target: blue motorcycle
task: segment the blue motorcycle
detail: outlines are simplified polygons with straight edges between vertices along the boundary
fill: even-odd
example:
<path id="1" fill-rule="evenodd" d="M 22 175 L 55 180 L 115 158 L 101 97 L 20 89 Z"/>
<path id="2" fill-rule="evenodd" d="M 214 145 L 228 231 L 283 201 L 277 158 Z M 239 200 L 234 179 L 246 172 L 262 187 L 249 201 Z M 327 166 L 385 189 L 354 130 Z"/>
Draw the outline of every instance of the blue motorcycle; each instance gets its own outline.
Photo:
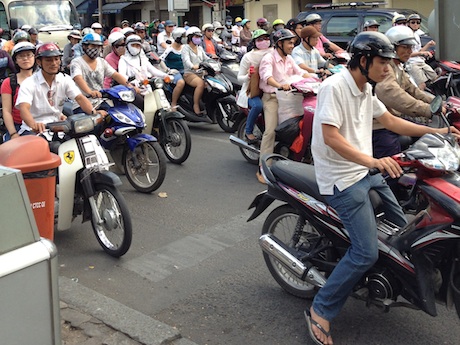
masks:
<path id="1" fill-rule="evenodd" d="M 101 90 L 103 98 L 98 102 L 97 109 L 102 109 L 107 111 L 108 115 L 101 127 L 97 131 L 97 135 L 102 146 L 109 151 L 117 167 L 124 171 L 127 178 L 131 185 L 138 191 L 145 193 L 150 193 L 160 187 L 164 180 L 166 172 L 166 157 L 160 145 L 157 140 L 153 135 L 142 133 L 145 127 L 145 117 L 142 111 L 132 103 L 135 99 L 135 91 L 122 85 L 118 85 L 111 88 Z"/>

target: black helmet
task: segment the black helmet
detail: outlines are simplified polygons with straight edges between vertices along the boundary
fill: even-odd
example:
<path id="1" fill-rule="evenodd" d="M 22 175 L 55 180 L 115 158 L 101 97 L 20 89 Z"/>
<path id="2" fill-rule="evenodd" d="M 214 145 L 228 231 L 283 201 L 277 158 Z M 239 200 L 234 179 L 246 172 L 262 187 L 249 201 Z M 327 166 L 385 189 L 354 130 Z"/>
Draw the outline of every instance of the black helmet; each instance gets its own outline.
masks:
<path id="1" fill-rule="evenodd" d="M 394 58 L 395 54 L 394 47 L 388 38 L 383 33 L 377 32 L 372 32 L 366 31 L 358 34 L 350 44 L 349 51 L 353 57 L 358 55 L 370 57 L 379 56 L 385 58 Z"/>
<path id="2" fill-rule="evenodd" d="M 291 30 L 295 30 L 297 25 L 300 24 L 304 25 L 306 24 L 306 20 L 301 20 L 297 18 L 293 18 L 289 20 L 288 20 L 285 26 L 285 28 Z"/>
<path id="3" fill-rule="evenodd" d="M 288 40 L 289 39 L 296 38 L 296 36 L 291 30 L 285 29 L 284 28 L 276 31 L 273 36 L 273 40 L 275 44 L 276 45 L 278 41 Z"/>

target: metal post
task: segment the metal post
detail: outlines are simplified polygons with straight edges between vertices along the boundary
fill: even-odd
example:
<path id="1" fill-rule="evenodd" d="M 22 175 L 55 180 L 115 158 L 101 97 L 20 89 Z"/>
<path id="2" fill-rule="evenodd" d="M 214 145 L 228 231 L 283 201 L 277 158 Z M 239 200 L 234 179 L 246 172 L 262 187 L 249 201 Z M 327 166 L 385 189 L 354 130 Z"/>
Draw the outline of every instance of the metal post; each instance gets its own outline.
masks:
<path id="1" fill-rule="evenodd" d="M 99 12 L 98 21 L 102 26 L 102 20 L 103 16 L 102 9 L 103 3 L 102 5 L 102 0 L 98 0 L 98 10 Z"/>

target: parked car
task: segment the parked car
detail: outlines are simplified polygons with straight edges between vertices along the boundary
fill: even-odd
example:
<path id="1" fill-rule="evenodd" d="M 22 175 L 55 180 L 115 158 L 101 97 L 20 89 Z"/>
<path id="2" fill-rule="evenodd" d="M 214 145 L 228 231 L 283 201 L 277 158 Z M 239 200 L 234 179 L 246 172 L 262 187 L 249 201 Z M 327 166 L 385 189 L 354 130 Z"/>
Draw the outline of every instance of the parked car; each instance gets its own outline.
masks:
<path id="1" fill-rule="evenodd" d="M 392 25 L 392 20 L 395 14 L 400 13 L 407 17 L 413 13 L 417 13 L 416 11 L 408 9 L 387 8 L 379 7 L 379 3 L 373 2 L 356 2 L 350 3 L 307 4 L 306 11 L 298 13 L 297 19 L 304 20 L 310 13 L 318 13 L 322 18 L 322 32 L 329 40 L 345 49 L 357 34 L 363 30 L 364 22 L 368 20 L 375 20 L 380 24 L 379 31 L 385 33 Z M 427 18 L 420 14 L 422 20 L 420 29 L 427 34 L 421 36 L 422 46 L 432 39 L 428 34 L 427 22 Z"/>

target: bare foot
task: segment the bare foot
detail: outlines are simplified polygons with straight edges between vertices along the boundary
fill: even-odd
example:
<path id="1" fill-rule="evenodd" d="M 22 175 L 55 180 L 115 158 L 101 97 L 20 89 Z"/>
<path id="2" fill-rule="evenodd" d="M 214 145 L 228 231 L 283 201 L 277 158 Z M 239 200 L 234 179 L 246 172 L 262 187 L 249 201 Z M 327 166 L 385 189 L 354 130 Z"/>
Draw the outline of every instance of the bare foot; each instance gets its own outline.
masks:
<path id="1" fill-rule="evenodd" d="M 313 307 L 311 307 L 310 310 L 311 316 L 312 324 L 312 329 L 316 338 L 325 345 L 332 345 L 333 343 L 332 338 L 330 335 L 329 337 L 321 330 L 315 325 L 315 322 L 319 324 L 324 330 L 324 331 L 329 332 L 330 330 L 330 322 L 322 318 L 314 311 Z"/>

